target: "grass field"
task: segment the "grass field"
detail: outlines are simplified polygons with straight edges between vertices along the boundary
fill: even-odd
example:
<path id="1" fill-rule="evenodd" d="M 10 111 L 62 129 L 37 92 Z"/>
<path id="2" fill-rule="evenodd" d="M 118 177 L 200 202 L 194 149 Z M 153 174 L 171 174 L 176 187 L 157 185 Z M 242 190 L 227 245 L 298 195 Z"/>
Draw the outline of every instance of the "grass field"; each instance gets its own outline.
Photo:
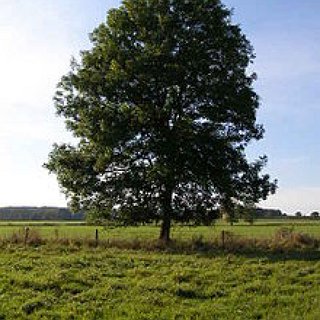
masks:
<path id="1" fill-rule="evenodd" d="M 14 232 L 21 230 L 25 226 L 30 226 L 30 228 L 39 232 L 42 237 L 49 238 L 61 237 L 76 238 L 95 238 L 95 229 L 99 229 L 99 237 L 102 239 L 157 239 L 161 227 L 157 226 L 121 227 L 99 227 L 87 225 L 82 222 L 44 221 L 10 221 L 2 221 L 0 224 L 0 237 L 10 236 Z M 259 238 L 266 238 L 274 235 L 276 231 L 284 227 L 289 228 L 296 232 L 302 232 L 313 236 L 320 237 L 320 220 L 303 220 L 267 219 L 258 220 L 251 226 L 244 222 L 240 222 L 231 226 L 219 220 L 214 226 L 206 227 L 202 226 L 198 227 L 176 226 L 172 227 L 172 238 L 177 239 L 190 239 L 194 237 L 202 236 L 206 241 L 219 236 L 222 230 L 228 231 L 240 236 Z"/>
<path id="2" fill-rule="evenodd" d="M 230 251 L 217 248 L 213 250 L 202 250 L 201 246 L 192 251 L 176 250 L 120 249 L 101 245 L 96 248 L 84 245 L 79 246 L 72 242 L 68 245 L 48 241 L 42 245 L 25 245 L 21 243 L 3 242 L 0 249 L 0 319 L 164 319 L 274 319 L 320 319 L 320 252 L 317 246 L 313 250 L 269 251 L 257 250 L 245 251 Z M 281 228 L 285 227 L 296 232 L 308 233 L 319 238 L 320 232 L 320 221 L 302 220 L 297 221 L 277 220 L 263 220 L 250 227 L 242 222 L 231 227 L 221 222 L 212 227 L 189 227 L 173 226 L 173 239 L 195 243 L 201 235 L 205 241 L 217 237 L 224 230 L 250 238 L 255 237 L 259 239 L 270 238 Z M 55 222 L 29 222 L 30 230 L 36 230 L 46 239 L 58 237 L 93 239 L 97 227 L 80 224 Z M 132 241 L 139 239 L 148 243 L 158 237 L 159 227 L 153 226 L 106 228 L 98 227 L 101 239 L 122 239 Z M 26 222 L 1 222 L 0 227 L 0 237 L 9 237 L 15 232 L 22 232 Z"/>
<path id="3" fill-rule="evenodd" d="M 274 255 L 256 256 L 227 255 L 222 253 L 214 255 L 189 255 L 108 249 L 76 250 L 68 248 L 52 249 L 44 247 L 9 248 L 0 252 L 0 319 L 147 319 L 164 320 L 179 319 L 320 319 L 320 262 L 318 256 L 293 258 Z"/>

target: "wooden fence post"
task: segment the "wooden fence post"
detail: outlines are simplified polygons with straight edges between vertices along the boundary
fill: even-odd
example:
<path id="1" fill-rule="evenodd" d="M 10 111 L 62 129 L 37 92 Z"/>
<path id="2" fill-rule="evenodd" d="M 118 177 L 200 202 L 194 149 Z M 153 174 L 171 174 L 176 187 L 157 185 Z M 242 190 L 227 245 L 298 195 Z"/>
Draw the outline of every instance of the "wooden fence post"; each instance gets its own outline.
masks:
<path id="1" fill-rule="evenodd" d="M 223 250 L 225 247 L 225 232 L 223 229 L 221 233 L 222 248 Z"/>
<path id="2" fill-rule="evenodd" d="M 97 228 L 95 231 L 95 242 L 96 248 L 98 246 L 99 240 L 99 232 Z"/>
<path id="3" fill-rule="evenodd" d="M 27 227 L 29 226 L 25 227 L 25 229 L 24 244 L 26 247 L 27 243 L 29 235 L 29 227 Z"/>

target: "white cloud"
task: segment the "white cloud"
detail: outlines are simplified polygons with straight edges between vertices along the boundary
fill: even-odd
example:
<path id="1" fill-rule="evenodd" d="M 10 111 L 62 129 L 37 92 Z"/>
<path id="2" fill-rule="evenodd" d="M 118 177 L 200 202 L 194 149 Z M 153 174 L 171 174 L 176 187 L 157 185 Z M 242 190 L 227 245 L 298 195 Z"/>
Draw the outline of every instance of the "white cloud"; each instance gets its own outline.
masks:
<path id="1" fill-rule="evenodd" d="M 47 172 L 45 172 L 45 169 L 41 170 L 41 168 L 35 172 L 28 172 L 27 170 L 23 170 L 23 172 L 17 172 L 17 168 L 14 168 L 15 171 L 15 175 L 9 174 L 1 174 L 1 179 L 5 179 L 5 183 L 1 182 L 0 185 L 0 206 L 20 206 L 24 205 L 45 206 L 55 205 L 62 206 L 66 206 L 66 201 L 64 197 L 60 192 L 55 177 L 53 176 L 48 176 Z"/>
<path id="2" fill-rule="evenodd" d="M 309 214 L 313 211 L 320 211 L 320 187 L 312 187 L 314 188 L 306 187 L 293 187 L 291 188 L 280 188 L 276 194 L 269 197 L 269 199 L 260 203 L 261 208 L 262 207 L 277 208 L 281 209 L 284 213 L 293 214 L 298 211 L 300 211 L 304 214 Z"/>
<path id="3" fill-rule="evenodd" d="M 64 198 L 60 193 L 55 177 L 48 177 L 48 172 L 41 166 L 45 161 L 53 143 L 63 141 L 67 142 L 71 140 L 70 134 L 66 133 L 62 119 L 57 119 L 54 112 L 52 98 L 57 83 L 61 77 L 69 68 L 69 61 L 72 54 L 77 52 L 82 44 L 74 42 L 75 38 L 71 35 L 66 27 L 68 20 L 62 21 L 58 8 L 45 2 L 36 0 L 32 2 L 18 1 L 0 1 L 0 39 L 1 43 L 0 58 L 0 148 L 0 205 L 40 205 L 66 204 Z M 81 41 L 85 42 L 87 38 L 85 32 Z"/>

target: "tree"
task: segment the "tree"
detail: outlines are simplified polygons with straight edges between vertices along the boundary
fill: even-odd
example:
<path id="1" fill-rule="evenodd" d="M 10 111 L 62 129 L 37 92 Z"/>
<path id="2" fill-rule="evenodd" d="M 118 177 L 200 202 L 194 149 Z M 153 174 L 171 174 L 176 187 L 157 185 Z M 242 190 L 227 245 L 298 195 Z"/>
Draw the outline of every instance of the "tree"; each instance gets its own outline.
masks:
<path id="1" fill-rule="evenodd" d="M 319 212 L 315 211 L 310 214 L 310 216 L 314 218 L 318 218 L 320 216 Z"/>
<path id="2" fill-rule="evenodd" d="M 79 140 L 75 146 L 65 144 L 55 145 L 45 166 L 56 175 L 62 189 L 74 207 L 82 210 L 107 211 L 116 208 L 119 217 L 124 213 L 140 219 L 156 219 L 162 221 L 160 238 L 166 241 L 170 239 L 171 221 L 209 215 L 221 205 L 226 208 L 231 208 L 235 202 L 248 201 L 255 203 L 275 191 L 276 185 L 267 174 L 261 175 L 260 171 L 266 163 L 265 156 L 252 163 L 246 159 L 245 148 L 251 140 L 260 140 L 263 135 L 263 127 L 256 123 L 256 112 L 259 105 L 259 99 L 252 86 L 256 76 L 248 74 L 247 68 L 254 58 L 252 47 L 237 25 L 232 24 L 230 11 L 218 0 L 195 0 L 191 1 L 175 0 L 124 0 L 120 8 L 109 11 L 106 22 L 97 27 L 91 35 L 92 49 L 82 52 L 80 62 L 72 60 L 70 72 L 62 78 L 55 96 L 55 103 L 58 114 L 66 119 L 66 126 Z"/>
<path id="3" fill-rule="evenodd" d="M 302 217 L 302 213 L 299 211 L 298 210 L 295 214 L 296 217 Z"/>
<path id="4" fill-rule="evenodd" d="M 236 215 L 243 220 L 251 225 L 253 225 L 254 221 L 256 220 L 257 216 L 256 208 L 254 203 L 249 203 L 242 205 L 238 205 L 236 209 Z"/>
<path id="5" fill-rule="evenodd" d="M 238 207 L 239 206 L 233 206 L 233 205 L 229 207 L 220 206 L 220 216 L 225 222 L 230 224 L 230 226 L 231 226 L 235 225 L 233 224 L 239 222 Z"/>

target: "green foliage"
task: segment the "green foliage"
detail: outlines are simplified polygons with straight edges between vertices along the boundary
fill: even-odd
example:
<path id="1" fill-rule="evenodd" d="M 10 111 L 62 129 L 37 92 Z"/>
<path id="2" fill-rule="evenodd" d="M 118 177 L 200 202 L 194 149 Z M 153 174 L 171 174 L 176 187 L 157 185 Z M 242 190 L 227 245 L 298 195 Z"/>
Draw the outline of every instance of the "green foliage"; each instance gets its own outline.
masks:
<path id="1" fill-rule="evenodd" d="M 257 218 L 257 214 L 255 205 L 253 204 L 247 204 L 245 205 L 239 205 L 236 209 L 236 216 L 237 216 L 241 219 L 242 219 L 246 222 L 248 222 L 251 226 Z"/>
<path id="2" fill-rule="evenodd" d="M 262 138 L 264 128 L 256 123 L 256 111 L 260 102 L 253 88 L 254 75 L 248 75 L 247 68 L 254 57 L 252 47 L 238 26 L 231 22 L 230 11 L 217 0 L 203 1 L 159 0 L 125 0 L 120 8 L 109 11 L 106 23 L 102 23 L 91 35 L 92 49 L 82 52 L 80 62 L 73 61 L 71 71 L 62 79 L 55 97 L 57 112 L 66 119 L 66 126 L 80 142 L 76 145 L 55 145 L 46 167 L 57 175 L 59 182 L 74 208 L 98 211 L 117 207 L 119 216 L 131 220 L 163 220 L 162 238 L 169 239 L 170 221 L 206 218 L 213 215 L 220 203 L 224 205 L 232 200 L 256 202 L 275 190 L 275 184 L 269 181 L 269 176 L 259 174 L 267 161 L 264 156 L 250 164 L 245 157 L 245 148 L 250 141 Z"/>
<path id="3" fill-rule="evenodd" d="M 232 226 L 236 223 L 239 222 L 239 218 L 235 209 L 230 209 L 232 210 L 222 210 L 222 217 L 224 221 Z"/>
<path id="4" fill-rule="evenodd" d="M 313 212 L 309 215 L 313 218 L 319 218 L 320 215 L 319 212 L 315 211 Z"/>

